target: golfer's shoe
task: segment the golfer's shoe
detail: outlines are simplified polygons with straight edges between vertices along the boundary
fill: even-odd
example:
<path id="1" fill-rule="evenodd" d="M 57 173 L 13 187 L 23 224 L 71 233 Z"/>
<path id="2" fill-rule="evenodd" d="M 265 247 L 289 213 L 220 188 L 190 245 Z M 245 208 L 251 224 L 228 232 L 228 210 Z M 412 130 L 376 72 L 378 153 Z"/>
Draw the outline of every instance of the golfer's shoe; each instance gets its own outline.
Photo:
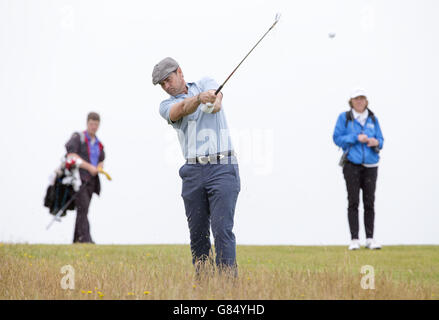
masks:
<path id="1" fill-rule="evenodd" d="M 373 238 L 369 238 L 367 239 L 366 240 L 366 248 L 373 250 L 376 250 L 381 249 L 381 245 L 376 242 Z"/>
<path id="2" fill-rule="evenodd" d="M 352 239 L 348 249 L 351 250 L 359 250 L 360 248 L 360 244 L 358 239 Z"/>

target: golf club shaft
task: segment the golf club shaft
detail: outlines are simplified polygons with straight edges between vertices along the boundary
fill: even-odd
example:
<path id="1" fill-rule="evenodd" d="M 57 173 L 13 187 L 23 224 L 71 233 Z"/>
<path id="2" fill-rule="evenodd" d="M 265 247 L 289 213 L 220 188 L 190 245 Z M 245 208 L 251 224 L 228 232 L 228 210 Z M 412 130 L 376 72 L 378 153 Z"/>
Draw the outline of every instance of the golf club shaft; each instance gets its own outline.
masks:
<path id="1" fill-rule="evenodd" d="M 65 210 L 77 197 L 77 194 L 79 193 L 75 193 L 72 197 L 57 213 L 53 218 L 49 224 L 46 228 L 46 230 L 48 230 L 54 222 L 58 220 L 61 215 Z"/>
<path id="2" fill-rule="evenodd" d="M 227 78 L 220 87 L 216 90 L 215 95 L 217 95 L 222 89 L 227 82 L 235 72 L 246 59 L 251 53 L 258 45 L 264 38 L 273 28 L 277 23 L 278 21 L 277 19 L 273 24 L 268 30 L 261 38 L 253 47 L 241 61 L 237 66 Z"/>
<path id="3" fill-rule="evenodd" d="M 89 182 L 90 181 L 86 181 L 80 188 L 71 198 L 68 202 L 64 204 L 64 205 L 57 213 L 53 218 L 46 228 L 46 230 L 48 230 L 54 222 L 58 220 L 62 214 L 70 205 L 77 197 L 80 191 L 81 192 L 86 187 Z"/>

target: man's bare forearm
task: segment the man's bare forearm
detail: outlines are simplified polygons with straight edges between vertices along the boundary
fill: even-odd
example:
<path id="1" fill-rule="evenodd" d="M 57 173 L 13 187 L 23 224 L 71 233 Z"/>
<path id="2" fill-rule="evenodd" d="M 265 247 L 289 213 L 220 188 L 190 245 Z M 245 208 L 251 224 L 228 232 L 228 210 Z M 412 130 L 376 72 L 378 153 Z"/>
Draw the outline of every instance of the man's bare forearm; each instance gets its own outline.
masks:
<path id="1" fill-rule="evenodd" d="M 186 98 L 183 102 L 183 110 L 184 116 L 191 114 L 196 111 L 199 105 L 207 102 L 203 100 L 213 99 L 212 98 L 212 94 L 213 90 L 210 90 L 209 94 L 206 92 L 201 93 L 196 96 L 190 98 Z M 217 96 L 213 96 L 215 97 L 215 103 L 214 101 L 216 112 L 220 111 L 222 98 L 222 93 L 220 92 Z"/>
<path id="2" fill-rule="evenodd" d="M 182 109 L 183 113 L 183 117 L 193 113 L 197 110 L 198 106 L 202 103 L 201 102 L 199 98 L 199 95 L 193 97 L 187 98 L 183 101 L 183 105 Z"/>
<path id="3" fill-rule="evenodd" d="M 169 118 L 170 116 L 170 120 L 174 122 L 179 120 L 179 119 L 195 112 L 200 104 L 205 104 L 209 102 L 214 103 L 218 97 L 215 94 L 215 90 L 210 90 L 201 93 L 196 96 L 184 99 L 183 101 L 177 103 L 171 108 Z"/>
<path id="4" fill-rule="evenodd" d="M 200 104 L 200 99 L 199 101 L 198 96 L 194 96 L 194 97 L 187 98 L 173 106 L 170 111 L 170 120 L 174 122 L 196 111 L 196 110 Z"/>
<path id="5" fill-rule="evenodd" d="M 90 169 L 93 165 L 90 163 L 81 158 L 78 154 L 74 153 L 70 153 L 67 155 L 68 157 L 72 156 L 81 160 L 81 163 L 79 167 L 88 171 L 90 171 Z"/>
<path id="6" fill-rule="evenodd" d="M 219 92 L 219 93 L 216 98 L 214 105 L 214 108 L 212 112 L 213 114 L 219 112 L 221 110 L 222 104 L 222 100 L 223 96 L 222 92 Z"/>

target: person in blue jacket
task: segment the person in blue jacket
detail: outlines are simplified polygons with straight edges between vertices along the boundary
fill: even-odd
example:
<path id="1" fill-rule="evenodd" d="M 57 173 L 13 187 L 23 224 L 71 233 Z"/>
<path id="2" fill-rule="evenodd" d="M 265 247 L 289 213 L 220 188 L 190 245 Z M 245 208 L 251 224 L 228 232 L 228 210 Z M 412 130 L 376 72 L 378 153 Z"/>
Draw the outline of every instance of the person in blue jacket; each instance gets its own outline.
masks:
<path id="1" fill-rule="evenodd" d="M 362 190 L 364 210 L 364 220 L 366 236 L 366 247 L 370 249 L 380 249 L 381 247 L 374 239 L 374 226 L 375 212 L 374 207 L 377 176 L 380 157 L 379 152 L 383 147 L 384 140 L 379 123 L 378 119 L 375 115 L 368 107 L 368 101 L 364 89 L 354 89 L 350 97 L 349 103 L 351 110 L 340 114 L 337 121 L 333 135 L 333 139 L 336 145 L 342 148 L 344 152 L 347 156 L 343 166 L 343 172 L 346 183 L 348 196 L 348 219 L 351 236 L 351 242 L 349 246 L 349 250 L 353 250 L 360 249 L 359 234 L 359 214 L 358 210 L 360 189 Z"/>

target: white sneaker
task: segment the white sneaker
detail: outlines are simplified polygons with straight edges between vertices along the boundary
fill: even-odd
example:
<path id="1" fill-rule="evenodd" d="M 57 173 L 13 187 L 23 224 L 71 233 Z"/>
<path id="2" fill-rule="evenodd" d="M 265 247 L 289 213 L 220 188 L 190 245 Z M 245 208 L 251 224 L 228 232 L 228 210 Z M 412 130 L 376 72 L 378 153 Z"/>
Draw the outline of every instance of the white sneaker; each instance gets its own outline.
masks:
<path id="1" fill-rule="evenodd" d="M 348 249 L 351 250 L 359 250 L 360 248 L 360 244 L 358 239 L 352 239 Z"/>
<path id="2" fill-rule="evenodd" d="M 381 245 L 376 242 L 373 238 L 369 238 L 367 239 L 366 240 L 366 248 L 373 250 L 376 250 L 381 249 Z"/>

